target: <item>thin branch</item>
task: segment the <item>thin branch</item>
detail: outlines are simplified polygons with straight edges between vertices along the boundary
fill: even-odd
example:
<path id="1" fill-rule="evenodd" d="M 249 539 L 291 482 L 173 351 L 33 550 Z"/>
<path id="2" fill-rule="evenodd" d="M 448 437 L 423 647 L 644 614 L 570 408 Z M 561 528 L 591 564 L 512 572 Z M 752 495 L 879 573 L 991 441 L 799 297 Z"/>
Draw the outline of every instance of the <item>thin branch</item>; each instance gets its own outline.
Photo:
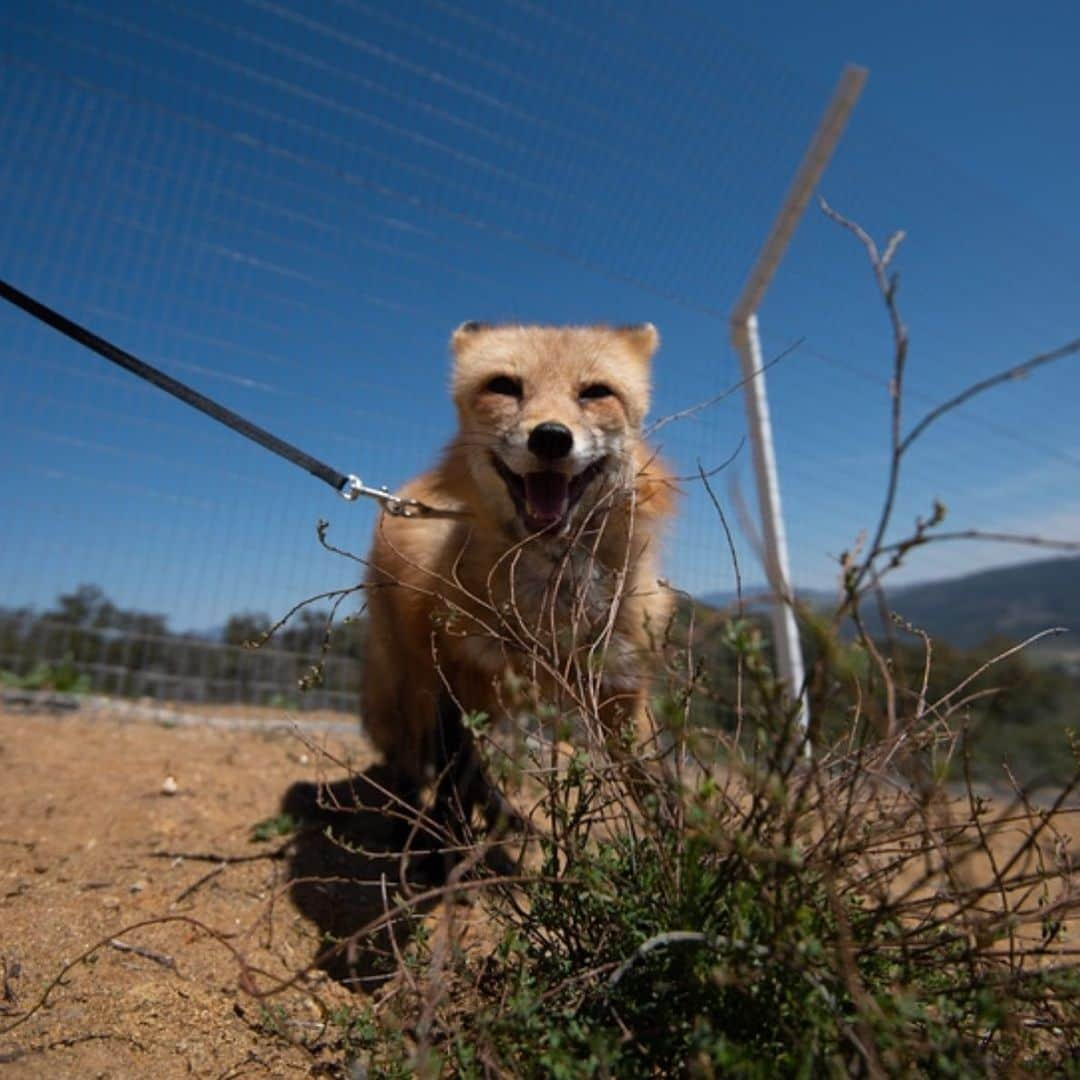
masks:
<path id="1" fill-rule="evenodd" d="M 746 436 L 744 435 L 730 455 L 720 463 L 705 471 L 702 476 L 700 461 L 698 465 L 698 471 L 693 474 L 671 477 L 672 482 L 681 483 L 706 478 L 710 478 L 729 467 L 740 454 L 746 443 Z"/>
<path id="2" fill-rule="evenodd" d="M 119 933 L 127 934 L 146 927 L 173 924 L 181 924 L 189 926 L 204 933 L 229 951 L 240 967 L 242 986 L 250 982 L 249 968 L 246 959 L 239 949 L 228 940 L 225 933 L 215 930 L 201 920 L 185 915 L 168 915 L 148 918 L 126 926 Z M 61 984 L 68 973 L 102 948 L 109 946 L 115 940 L 111 935 L 100 939 L 62 966 L 58 973 L 48 982 L 34 1003 L 10 1023 L 0 1026 L 0 1035 L 5 1035 L 22 1025 L 47 1005 L 51 994 Z"/>
<path id="3" fill-rule="evenodd" d="M 880 547 L 879 554 L 897 551 L 905 551 L 930 543 L 952 540 L 981 540 L 1034 546 L 1069 552 L 1080 552 L 1080 541 L 1057 540 L 1038 536 L 970 529 L 919 536 Z"/>
<path id="4" fill-rule="evenodd" d="M 231 855 L 209 852 L 193 852 L 161 850 L 149 852 L 149 857 L 163 859 L 224 863 L 229 865 L 266 860 L 282 860 L 294 842 L 291 838 L 271 851 L 264 851 L 252 854 Z"/>
<path id="5" fill-rule="evenodd" d="M 741 573 L 736 549 L 731 531 L 725 514 L 709 482 L 708 475 L 698 461 L 698 474 L 717 513 L 725 535 L 733 565 L 736 583 L 737 607 L 738 615 L 740 619 L 744 617 L 744 604 Z"/>
<path id="6" fill-rule="evenodd" d="M 936 407 L 924 416 L 905 437 L 899 447 L 901 453 L 905 452 L 910 446 L 929 426 L 943 415 L 981 393 L 1005 382 L 1017 380 L 1024 377 L 1032 371 L 1043 365 L 1080 353 L 1080 337 L 1056 349 L 1038 355 L 974 384 Z"/>
<path id="7" fill-rule="evenodd" d="M 609 978 L 607 986 L 609 991 L 618 984 L 634 964 L 654 950 L 673 944 L 684 943 L 706 943 L 710 940 L 704 933 L 689 931 L 671 931 L 658 934 L 646 940 L 624 961 L 618 967 Z"/>
<path id="8" fill-rule="evenodd" d="M 109 946 L 119 951 L 133 954 L 150 960 L 173 971 L 177 970 L 175 961 L 171 956 L 140 946 L 128 943 L 112 937 L 108 942 Z"/>
<path id="9" fill-rule="evenodd" d="M 182 890 L 172 902 L 170 906 L 175 906 L 191 896 L 203 886 L 218 876 L 229 867 L 230 863 L 228 861 L 224 861 L 201 876 L 193 883 Z"/>
<path id="10" fill-rule="evenodd" d="M 896 300 L 898 280 L 895 274 L 890 277 L 887 272 L 904 234 L 898 231 L 887 243 L 884 257 L 880 256 L 874 240 L 856 223 L 833 210 L 823 198 L 818 199 L 824 215 L 854 234 L 866 248 L 880 293 L 888 314 L 894 342 L 893 373 L 890 385 L 890 395 L 892 400 L 891 433 L 891 455 L 885 498 L 874 536 L 863 562 L 855 571 L 847 586 L 848 598 L 853 596 L 875 560 L 891 519 L 898 491 L 902 456 L 902 423 L 903 389 L 909 341 L 907 330 L 900 315 Z"/>
<path id="11" fill-rule="evenodd" d="M 1044 638 L 1058 636 L 1069 631 L 1064 627 L 1052 627 L 1035 634 L 1016 645 L 998 654 L 983 664 L 938 700 L 928 711 L 932 713 L 937 711 L 946 702 L 957 694 L 991 667 Z"/>
<path id="12" fill-rule="evenodd" d="M 766 363 L 757 371 L 729 387 L 720 393 L 688 407 L 658 419 L 646 428 L 643 433 L 644 437 L 649 437 L 670 423 L 687 418 L 721 402 L 776 365 L 796 351 L 804 342 L 806 338 L 799 338 Z"/>

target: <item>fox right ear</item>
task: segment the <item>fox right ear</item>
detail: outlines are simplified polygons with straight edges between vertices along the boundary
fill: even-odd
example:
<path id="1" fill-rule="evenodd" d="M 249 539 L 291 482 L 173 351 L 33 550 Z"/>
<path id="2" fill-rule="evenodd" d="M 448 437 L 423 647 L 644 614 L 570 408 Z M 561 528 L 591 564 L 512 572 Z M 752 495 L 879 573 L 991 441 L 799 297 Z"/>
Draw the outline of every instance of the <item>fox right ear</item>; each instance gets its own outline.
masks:
<path id="1" fill-rule="evenodd" d="M 459 325 L 451 337 L 451 346 L 455 355 L 459 355 L 477 335 L 490 328 L 491 324 L 477 321 L 468 321 Z"/>

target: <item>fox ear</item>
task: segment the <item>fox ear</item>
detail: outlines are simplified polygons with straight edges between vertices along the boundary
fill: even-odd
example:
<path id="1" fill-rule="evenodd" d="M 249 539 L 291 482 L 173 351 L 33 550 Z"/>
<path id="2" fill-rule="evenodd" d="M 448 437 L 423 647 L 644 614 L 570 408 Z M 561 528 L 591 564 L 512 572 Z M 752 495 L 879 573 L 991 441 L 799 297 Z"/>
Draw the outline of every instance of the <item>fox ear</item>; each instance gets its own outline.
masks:
<path id="1" fill-rule="evenodd" d="M 659 333 L 654 325 L 648 321 L 643 323 L 623 326 L 617 328 L 617 333 L 643 361 L 650 361 L 660 345 Z"/>
<path id="2" fill-rule="evenodd" d="M 451 337 L 451 347 L 455 355 L 459 356 L 468 346 L 478 336 L 491 327 L 491 324 L 477 321 L 468 321 L 459 325 Z"/>

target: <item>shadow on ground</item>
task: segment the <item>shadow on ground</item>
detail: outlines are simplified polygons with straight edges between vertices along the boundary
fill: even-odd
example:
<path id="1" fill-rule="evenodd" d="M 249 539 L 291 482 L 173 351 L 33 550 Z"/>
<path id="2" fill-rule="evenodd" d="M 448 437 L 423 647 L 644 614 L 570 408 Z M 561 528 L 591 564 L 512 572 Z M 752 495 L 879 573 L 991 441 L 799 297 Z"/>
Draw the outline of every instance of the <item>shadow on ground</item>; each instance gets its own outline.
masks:
<path id="1" fill-rule="evenodd" d="M 374 766 L 359 774 L 333 783 L 294 783 L 283 796 L 282 810 L 301 825 L 290 850 L 289 873 L 291 897 L 297 908 L 320 929 L 324 951 L 337 943 L 344 943 L 318 963 L 333 978 L 357 990 L 372 990 L 394 971 L 392 931 L 398 947 L 403 947 L 416 921 L 402 919 L 354 942 L 351 938 L 382 915 L 400 899 L 403 874 L 408 888 L 420 892 L 442 883 L 442 864 L 418 856 L 415 849 L 423 844 L 414 838 L 410 857 L 403 854 L 411 838 L 406 807 L 395 802 L 392 778 L 385 766 Z"/>

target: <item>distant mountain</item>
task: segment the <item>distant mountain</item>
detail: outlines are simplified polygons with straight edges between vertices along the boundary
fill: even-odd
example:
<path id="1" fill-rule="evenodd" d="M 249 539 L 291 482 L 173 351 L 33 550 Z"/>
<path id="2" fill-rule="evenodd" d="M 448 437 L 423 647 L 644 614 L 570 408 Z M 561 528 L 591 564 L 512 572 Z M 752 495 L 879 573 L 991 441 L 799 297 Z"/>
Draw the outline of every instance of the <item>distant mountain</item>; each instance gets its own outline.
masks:
<path id="1" fill-rule="evenodd" d="M 1063 557 L 1021 563 L 942 580 L 894 588 L 887 591 L 889 608 L 936 639 L 960 648 L 974 647 L 993 637 L 1019 641 L 1050 627 L 1063 626 L 1072 632 L 1063 644 L 1071 648 L 1080 648 L 1080 557 Z M 718 592 L 701 597 L 704 603 L 727 608 L 735 602 L 734 593 Z M 836 601 L 835 595 L 824 592 L 800 593 L 811 604 L 824 606 Z M 872 605 L 867 605 L 866 614 L 871 633 L 882 628 Z M 747 589 L 748 595 L 761 597 L 761 588 Z"/>
<path id="2" fill-rule="evenodd" d="M 1071 630 L 1069 646 L 1080 647 L 1080 556 L 1033 561 L 984 571 L 960 577 L 895 589 L 888 594 L 890 608 L 934 637 L 959 647 L 972 647 L 996 636 L 1018 641 L 1051 627 L 1060 626 Z"/>

